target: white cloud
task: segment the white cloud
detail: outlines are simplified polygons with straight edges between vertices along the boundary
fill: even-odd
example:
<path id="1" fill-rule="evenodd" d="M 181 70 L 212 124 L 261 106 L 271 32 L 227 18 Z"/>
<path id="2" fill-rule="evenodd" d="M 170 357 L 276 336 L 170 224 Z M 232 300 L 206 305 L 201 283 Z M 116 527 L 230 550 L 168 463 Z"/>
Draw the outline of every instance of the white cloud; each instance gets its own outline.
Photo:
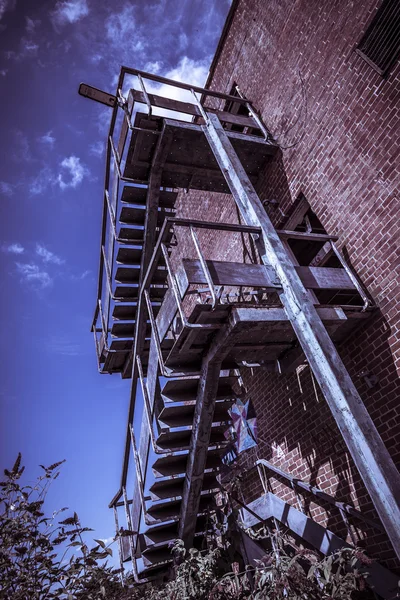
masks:
<path id="1" fill-rule="evenodd" d="M 196 86 L 203 87 L 207 78 L 209 67 L 209 62 L 204 60 L 196 61 L 185 56 L 184 56 L 175 68 L 166 73 L 164 77 Z M 177 93 L 182 92 L 179 89 Z"/>
<path id="2" fill-rule="evenodd" d="M 15 8 L 16 2 L 15 0 L 0 0 L 0 20 L 1 20 L 7 10 L 8 11 L 12 10 Z"/>
<path id="3" fill-rule="evenodd" d="M 162 67 L 162 63 L 159 61 L 151 61 L 146 63 L 144 67 L 144 71 L 149 73 L 156 74 L 160 73 Z"/>
<path id="4" fill-rule="evenodd" d="M 47 272 L 40 269 L 38 265 L 31 263 L 22 263 L 16 262 L 17 271 L 21 276 L 21 282 L 30 284 L 41 289 L 49 287 L 54 283 L 51 277 Z"/>
<path id="5" fill-rule="evenodd" d="M 15 186 L 6 182 L 2 181 L 0 181 L 0 194 L 11 197 L 14 193 L 14 188 Z"/>
<path id="6" fill-rule="evenodd" d="M 26 16 L 26 26 L 25 28 L 28 33 L 32 34 L 35 30 L 41 23 L 41 21 L 39 20 L 32 19 Z"/>
<path id="7" fill-rule="evenodd" d="M 89 153 L 94 156 L 98 157 L 102 157 L 104 155 L 105 149 L 105 145 L 103 141 L 98 141 L 89 145 Z"/>
<path id="8" fill-rule="evenodd" d="M 109 130 L 110 125 L 111 115 L 110 108 L 105 107 L 100 109 L 97 115 L 96 123 L 99 134 L 103 136 L 103 137 L 107 135 Z"/>
<path id="9" fill-rule="evenodd" d="M 38 174 L 33 178 L 29 184 L 29 190 L 32 195 L 38 195 L 45 191 L 49 186 L 55 184 L 56 180 L 54 175 L 50 168 L 46 166 L 40 170 Z"/>
<path id="10" fill-rule="evenodd" d="M 44 144 L 48 145 L 51 147 L 53 147 L 56 140 L 56 139 L 53 135 L 52 137 L 52 132 L 51 130 L 44 134 L 43 136 L 39 137 L 39 141 Z"/>
<path id="11" fill-rule="evenodd" d="M 207 78 L 209 65 L 208 61 L 203 60 L 197 61 L 184 56 L 180 61 L 176 67 L 167 72 L 164 76 L 169 79 L 186 83 L 199 87 L 204 87 Z M 148 90 L 158 95 L 168 97 L 180 101 L 193 103 L 194 99 L 193 95 L 190 91 L 165 85 L 165 84 L 160 85 L 154 82 L 146 81 L 146 86 Z M 182 120 L 191 121 L 192 117 L 189 115 L 181 113 L 174 113 L 170 111 L 161 109 L 153 109 L 154 114 Z"/>
<path id="12" fill-rule="evenodd" d="M 24 247 L 19 243 L 11 243 L 13 244 L 5 245 L 2 247 L 2 251 L 8 253 L 20 255 L 20 254 L 24 253 Z"/>
<path id="13" fill-rule="evenodd" d="M 16 129 L 15 133 L 15 137 L 13 158 L 19 163 L 24 162 L 32 162 L 33 159 L 28 138 L 22 131 Z"/>
<path id="14" fill-rule="evenodd" d="M 18 52 L 14 51 L 8 51 L 5 53 L 8 60 L 12 60 L 19 61 L 26 58 L 31 58 L 37 56 L 39 48 L 39 44 L 35 43 L 32 39 L 27 39 L 29 38 L 22 37 L 19 44 L 20 48 Z"/>
<path id="15" fill-rule="evenodd" d="M 63 1 L 59 0 L 56 4 L 51 16 L 54 25 L 64 25 L 68 23 L 72 24 L 77 22 L 89 14 L 89 8 L 86 0 L 65 0 Z"/>
<path id="16" fill-rule="evenodd" d="M 39 45 L 35 43 L 31 40 L 24 38 L 21 41 L 22 47 L 24 54 L 24 55 L 31 54 L 36 54 L 39 47 Z"/>
<path id="17" fill-rule="evenodd" d="M 99 63 L 103 60 L 104 60 L 104 56 L 100 54 L 96 53 L 97 54 L 92 55 L 89 60 L 94 64 L 98 64 Z"/>
<path id="18" fill-rule="evenodd" d="M 130 4 L 125 4 L 121 11 L 119 12 L 112 13 L 105 22 L 106 34 L 108 38 L 113 45 L 119 45 L 125 41 L 126 44 L 127 37 L 133 34 L 138 27 L 135 20 L 135 7 Z"/>
<path id="19" fill-rule="evenodd" d="M 46 263 L 51 263 L 55 264 L 60 265 L 65 263 L 65 260 L 60 258 L 60 257 L 50 251 L 41 244 L 37 243 L 36 246 L 36 254 Z"/>
<path id="20" fill-rule="evenodd" d="M 85 176 L 89 175 L 89 171 L 86 166 L 81 163 L 79 158 L 75 156 L 71 155 L 70 157 L 66 158 L 61 162 L 61 166 L 64 172 L 59 173 L 57 178 L 57 182 L 62 191 L 68 188 L 75 188 L 81 183 Z M 65 172 L 67 172 L 69 179 L 65 180 Z"/>

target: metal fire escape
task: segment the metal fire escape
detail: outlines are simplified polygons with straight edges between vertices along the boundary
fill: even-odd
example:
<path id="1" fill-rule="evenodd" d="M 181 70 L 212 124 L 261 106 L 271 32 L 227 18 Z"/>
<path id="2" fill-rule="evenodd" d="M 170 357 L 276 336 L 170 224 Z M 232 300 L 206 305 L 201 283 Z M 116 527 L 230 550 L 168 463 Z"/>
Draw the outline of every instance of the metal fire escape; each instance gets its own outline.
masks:
<path id="1" fill-rule="evenodd" d="M 253 186 L 277 147 L 248 99 L 203 89 L 124 67 L 121 71 L 113 111 L 108 142 L 97 305 L 92 326 L 100 373 L 117 373 L 132 380 L 121 485 L 111 503 L 119 530 L 118 507 L 124 507 L 131 536 L 121 538 L 122 561 L 131 558 L 136 579 L 161 573 L 171 560 L 168 543 L 179 536 L 189 546 L 199 543 L 207 530 L 207 514 L 218 484 L 217 477 L 227 443 L 224 434 L 229 424 L 228 410 L 242 394 L 240 368 L 248 365 L 286 373 L 307 360 L 323 393 L 396 552 L 400 553 L 399 475 L 337 353 L 335 343 L 344 340 L 355 325 L 368 316 L 371 307 L 362 288 L 335 246 L 335 238 L 325 233 L 274 228 Z M 244 224 L 202 221 L 174 216 L 178 200 L 184 203 L 186 189 L 231 193 Z M 178 101 L 149 91 L 149 80 L 153 91 L 169 85 L 191 94 L 191 101 Z M 236 249 L 244 239 L 251 240 L 257 250 L 253 264 L 244 263 Z M 216 239 L 220 249 L 231 237 L 239 240 L 226 260 L 212 258 Z M 139 89 L 130 89 L 123 98 L 127 76 L 135 76 Z"/>

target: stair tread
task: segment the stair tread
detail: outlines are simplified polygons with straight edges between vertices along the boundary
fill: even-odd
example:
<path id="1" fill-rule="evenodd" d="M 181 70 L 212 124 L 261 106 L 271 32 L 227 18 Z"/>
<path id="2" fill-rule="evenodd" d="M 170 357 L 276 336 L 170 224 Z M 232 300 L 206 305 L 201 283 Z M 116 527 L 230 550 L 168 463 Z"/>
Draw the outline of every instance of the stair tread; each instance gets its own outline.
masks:
<path id="1" fill-rule="evenodd" d="M 115 287 L 114 295 L 117 300 L 123 301 L 123 298 L 130 302 L 137 302 L 138 298 L 138 287 L 136 286 L 119 285 Z M 162 300 L 164 296 L 167 289 L 164 285 L 163 287 L 150 287 L 150 296 L 151 300 L 158 301 Z"/>
<path id="2" fill-rule="evenodd" d="M 137 243 L 142 243 L 144 235 L 144 229 L 137 227 L 121 227 L 118 236 L 121 240 L 125 240 L 134 241 Z"/>
<path id="3" fill-rule="evenodd" d="M 188 455 L 187 451 L 174 456 L 167 456 L 158 458 L 152 465 L 153 472 L 156 477 L 162 477 L 186 473 L 186 466 Z M 218 468 L 221 463 L 221 448 L 213 448 L 208 450 L 206 465 L 205 469 Z"/>
<path id="4" fill-rule="evenodd" d="M 131 225 L 139 225 L 141 226 L 145 224 L 146 211 L 145 207 L 139 208 L 128 206 L 123 206 L 120 213 L 119 222 L 124 224 Z M 169 210 L 159 209 L 157 216 L 157 225 L 161 226 L 166 217 L 174 217 L 174 211 Z"/>
<path id="5" fill-rule="evenodd" d="M 129 186 L 125 185 L 122 192 L 121 197 L 121 202 L 134 204 L 141 205 L 145 206 L 147 197 L 147 187 L 139 187 Z M 173 207 L 175 204 L 178 192 L 162 190 L 159 197 L 159 205 L 167 207 Z"/>
<path id="6" fill-rule="evenodd" d="M 191 428 L 187 428 L 182 430 L 168 430 L 161 432 L 157 439 L 158 446 L 163 449 L 184 449 L 189 448 L 192 434 Z M 224 433 L 227 427 L 227 424 L 223 425 L 217 425 L 212 427 L 210 438 L 210 445 L 219 444 L 226 444 L 226 438 L 224 437 Z"/>
<path id="7" fill-rule="evenodd" d="M 174 518 L 179 518 L 181 503 L 181 499 L 175 499 L 173 500 L 163 500 L 155 502 L 147 509 L 148 516 L 157 522 L 168 521 Z M 201 494 L 198 516 L 208 507 L 213 496 L 213 492 L 207 491 Z"/>
<path id="8" fill-rule="evenodd" d="M 169 380 L 164 386 L 161 392 L 162 396 L 174 401 L 174 399 L 177 401 L 196 400 L 197 389 L 199 380 L 197 377 L 192 379 L 183 379 Z M 216 398 L 219 399 L 234 397 L 235 395 L 232 389 L 233 384 L 237 382 L 237 377 L 221 377 L 219 380 Z"/>
<path id="9" fill-rule="evenodd" d="M 140 264 L 143 251 L 142 248 L 132 248 L 125 246 L 120 246 L 117 253 L 116 260 L 117 264 L 127 264 L 131 265 Z"/>
<path id="10" fill-rule="evenodd" d="M 126 321 L 119 321 L 112 324 L 111 331 L 111 337 L 129 338 L 133 338 L 135 332 L 136 322 L 134 321 L 130 322 Z M 146 329 L 146 338 L 149 338 L 151 334 L 151 326 L 148 322 Z"/>
<path id="11" fill-rule="evenodd" d="M 176 427 L 188 425 L 192 424 L 196 403 L 195 399 L 189 401 L 165 402 L 158 416 L 158 420 L 172 427 Z M 215 405 L 214 416 L 214 422 L 230 419 L 227 412 L 234 402 L 234 399 L 229 399 L 227 400 L 217 400 Z"/>
<path id="12" fill-rule="evenodd" d="M 184 474 L 181 477 L 167 478 L 160 480 L 156 480 L 149 489 L 151 495 L 158 498 L 172 498 L 182 495 L 185 478 Z M 211 489 L 215 489 L 218 485 L 215 472 L 214 472 L 204 474 L 202 489 L 204 490 Z"/>
<path id="13" fill-rule="evenodd" d="M 138 266 L 121 266 L 116 269 L 115 277 L 115 281 L 120 283 L 135 284 L 139 283 L 141 271 Z M 166 269 L 159 268 L 155 270 L 155 271 L 151 280 L 152 284 L 159 284 L 165 282 L 168 274 Z"/>

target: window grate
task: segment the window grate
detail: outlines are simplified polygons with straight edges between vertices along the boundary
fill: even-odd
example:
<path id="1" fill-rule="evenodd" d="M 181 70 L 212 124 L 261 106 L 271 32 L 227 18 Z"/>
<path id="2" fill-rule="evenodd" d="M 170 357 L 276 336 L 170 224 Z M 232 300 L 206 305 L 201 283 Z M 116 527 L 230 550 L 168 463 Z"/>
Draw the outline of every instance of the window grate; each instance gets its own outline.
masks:
<path id="1" fill-rule="evenodd" d="M 399 0 L 384 0 L 384 1 L 359 43 L 356 51 L 372 66 L 382 75 L 385 75 L 397 59 L 400 53 L 400 4 Z"/>

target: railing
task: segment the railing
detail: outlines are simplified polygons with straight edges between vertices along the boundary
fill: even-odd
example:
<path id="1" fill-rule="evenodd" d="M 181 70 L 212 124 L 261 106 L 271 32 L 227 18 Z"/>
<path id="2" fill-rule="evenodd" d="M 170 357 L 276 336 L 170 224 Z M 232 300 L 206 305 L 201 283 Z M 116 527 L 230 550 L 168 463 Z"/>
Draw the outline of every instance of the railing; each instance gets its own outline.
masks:
<path id="1" fill-rule="evenodd" d="M 143 182 L 123 175 L 121 165 L 128 137 L 128 131 L 143 131 L 149 134 L 159 136 L 161 132 L 136 127 L 131 120 L 135 104 L 145 104 L 147 108 L 147 114 L 151 117 L 154 108 L 189 114 L 193 118 L 202 117 L 202 108 L 197 98 L 196 93 L 202 94 L 202 101 L 206 101 L 209 97 L 244 105 L 251 113 L 251 117 L 242 117 L 242 119 L 252 119 L 257 126 L 264 132 L 264 127 L 251 103 L 246 99 L 240 96 L 234 96 L 179 82 L 142 71 L 122 66 L 117 86 L 117 101 L 113 107 L 110 126 L 107 140 L 106 169 L 103 200 L 103 206 L 97 293 L 96 304 L 91 329 L 95 337 L 95 344 L 99 371 L 102 372 L 101 361 L 101 348 L 96 333 L 100 333 L 98 322 L 100 314 L 99 308 L 103 292 L 104 278 L 104 270 L 106 274 L 107 297 L 103 307 L 104 316 L 101 320 L 101 330 L 104 349 L 109 352 L 108 341 L 108 330 L 110 302 L 113 298 L 111 287 L 113 270 L 113 259 L 115 242 L 135 244 L 128 240 L 118 237 L 116 225 L 117 220 L 120 182 L 143 186 Z M 194 103 L 174 101 L 151 94 L 146 88 L 145 80 L 185 90 L 194 95 Z M 127 99 L 123 96 L 122 92 L 127 76 L 136 76 L 140 86 L 140 90 L 130 89 Z M 117 147 L 114 140 L 116 125 L 120 111 L 122 111 L 122 122 Z M 237 117 L 212 109 L 229 120 Z M 107 232 L 110 237 L 108 251 L 105 247 Z"/>
<path id="2" fill-rule="evenodd" d="M 265 473 L 275 475 L 294 491 L 300 511 L 304 513 L 304 508 L 299 495 L 302 491 L 311 494 L 317 499 L 334 507 L 337 509 L 345 525 L 354 546 L 357 546 L 357 541 L 349 524 L 348 515 L 381 532 L 385 533 L 385 529 L 381 523 L 370 519 L 366 517 L 359 511 L 350 505 L 346 503 L 338 501 L 332 496 L 328 494 L 319 488 L 301 480 L 286 472 L 264 459 L 260 459 L 256 461 L 256 466 L 263 487 L 264 493 L 268 493 L 268 475 Z"/>

